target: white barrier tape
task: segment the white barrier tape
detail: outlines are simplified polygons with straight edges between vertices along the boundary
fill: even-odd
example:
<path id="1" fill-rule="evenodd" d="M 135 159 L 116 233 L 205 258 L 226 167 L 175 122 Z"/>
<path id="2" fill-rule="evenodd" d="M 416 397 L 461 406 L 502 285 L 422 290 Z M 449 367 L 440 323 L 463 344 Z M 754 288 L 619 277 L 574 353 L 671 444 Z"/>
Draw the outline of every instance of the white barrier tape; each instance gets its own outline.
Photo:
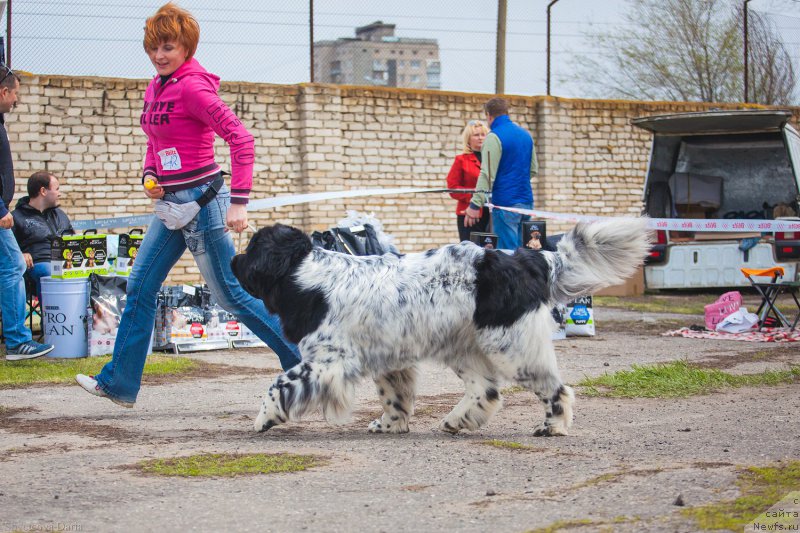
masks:
<path id="1" fill-rule="evenodd" d="M 703 232 L 800 232 L 800 220 L 772 220 L 750 219 L 682 219 L 648 218 L 648 227 L 657 230 L 668 230 Z M 586 221 L 590 222 L 615 218 L 631 218 L 625 217 L 589 216 L 537 210 L 532 210 L 499 206 L 487 202 L 489 209 L 499 209 L 533 217 L 573 222 Z"/>
<path id="2" fill-rule="evenodd" d="M 248 211 L 253 211 L 271 208 L 308 203 L 327 200 L 358 197 L 420 193 L 443 192 L 462 192 L 462 189 L 422 188 L 395 188 L 393 189 L 365 189 L 302 194 L 282 196 L 253 201 L 248 204 Z M 472 193 L 476 191 L 464 189 L 463 193 Z"/>
<path id="3" fill-rule="evenodd" d="M 325 192 L 282 196 L 252 201 L 247 206 L 247 211 L 254 211 L 278 207 L 345 198 L 362 197 L 382 195 L 390 195 L 439 192 L 446 193 L 463 193 L 488 192 L 471 189 L 424 188 L 395 188 L 393 189 L 367 189 Z M 74 230 L 103 229 L 149 225 L 152 215 L 140 215 L 89 220 L 77 220 L 72 223 Z"/>

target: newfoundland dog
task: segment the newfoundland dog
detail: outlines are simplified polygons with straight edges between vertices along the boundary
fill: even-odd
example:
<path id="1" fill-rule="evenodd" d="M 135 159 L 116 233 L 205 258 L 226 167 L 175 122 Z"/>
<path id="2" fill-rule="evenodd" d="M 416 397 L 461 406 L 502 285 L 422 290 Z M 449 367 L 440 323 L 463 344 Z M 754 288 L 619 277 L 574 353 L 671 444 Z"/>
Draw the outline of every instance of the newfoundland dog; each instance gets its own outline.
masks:
<path id="1" fill-rule="evenodd" d="M 356 385 L 364 375 L 374 380 L 383 410 L 382 416 L 369 424 L 370 433 L 407 433 L 414 406 L 416 363 L 426 359 L 436 360 L 451 368 L 465 382 L 465 395 L 440 424 L 440 429 L 450 433 L 482 427 L 501 406 L 500 386 L 510 379 L 536 394 L 545 407 L 545 420 L 532 432 L 536 436 L 566 435 L 572 421 L 573 391 L 561 381 L 551 338 L 555 327 L 551 307 L 625 281 L 643 262 L 652 244 L 645 218 L 580 223 L 559 241 L 556 253 L 520 248 L 512 253 L 485 249 L 466 241 L 421 253 L 359 257 L 315 248 L 308 236 L 298 229 L 279 224 L 260 229 L 252 238 L 244 254 L 235 255 L 231 267 L 244 288 L 280 317 L 287 338 L 298 344 L 303 361 L 279 376 L 267 391 L 254 425 L 259 432 L 295 419 L 320 406 L 327 421 L 343 421 L 350 413 Z"/>

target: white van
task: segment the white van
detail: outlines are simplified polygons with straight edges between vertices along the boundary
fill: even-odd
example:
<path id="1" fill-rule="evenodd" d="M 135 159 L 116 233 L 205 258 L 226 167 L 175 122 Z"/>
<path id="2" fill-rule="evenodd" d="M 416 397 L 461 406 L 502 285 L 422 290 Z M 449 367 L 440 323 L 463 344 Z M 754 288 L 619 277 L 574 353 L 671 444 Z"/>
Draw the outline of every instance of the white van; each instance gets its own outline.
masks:
<path id="1" fill-rule="evenodd" d="M 800 134 L 787 123 L 792 117 L 792 112 L 779 110 L 737 110 L 674 114 L 643 117 L 632 120 L 632 124 L 654 133 L 644 190 L 644 212 L 653 218 L 736 219 L 797 218 L 800 198 Z M 658 231 L 657 242 L 645 267 L 645 285 L 652 289 L 675 289 L 748 286 L 740 268 L 769 268 L 781 265 L 785 270 L 784 281 L 796 281 L 800 259 L 800 232 L 752 233 L 729 233 Z"/>

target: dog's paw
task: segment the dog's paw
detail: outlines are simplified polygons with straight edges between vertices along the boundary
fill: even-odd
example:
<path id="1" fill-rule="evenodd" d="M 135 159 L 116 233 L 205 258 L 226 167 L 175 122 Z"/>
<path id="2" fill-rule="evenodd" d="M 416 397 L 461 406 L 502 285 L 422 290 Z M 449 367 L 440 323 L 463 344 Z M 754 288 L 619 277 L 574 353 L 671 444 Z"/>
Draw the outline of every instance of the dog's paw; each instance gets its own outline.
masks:
<path id="1" fill-rule="evenodd" d="M 384 423 L 381 418 L 373 420 L 369 425 L 367 430 L 371 433 L 405 433 L 409 432 L 408 424 L 402 424 L 398 421 Z"/>
<path id="2" fill-rule="evenodd" d="M 568 435 L 568 434 L 565 428 L 560 428 L 556 426 L 545 424 L 540 424 L 534 431 L 533 436 L 538 437 L 564 436 Z"/>
<path id="3" fill-rule="evenodd" d="M 446 418 L 440 422 L 439 426 L 439 430 L 452 434 L 457 434 L 461 428 L 457 426 L 452 425 Z"/>

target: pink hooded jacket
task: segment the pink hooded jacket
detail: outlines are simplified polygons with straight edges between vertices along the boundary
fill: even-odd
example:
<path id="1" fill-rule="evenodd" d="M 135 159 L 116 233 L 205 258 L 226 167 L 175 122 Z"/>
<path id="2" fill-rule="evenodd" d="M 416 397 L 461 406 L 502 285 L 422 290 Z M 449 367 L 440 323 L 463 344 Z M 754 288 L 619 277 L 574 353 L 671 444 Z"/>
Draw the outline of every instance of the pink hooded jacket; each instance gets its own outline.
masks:
<path id="1" fill-rule="evenodd" d="M 180 66 L 163 85 L 159 76 L 155 77 L 146 89 L 140 124 L 148 139 L 143 179 L 149 176 L 155 177 L 167 192 L 191 188 L 208 182 L 221 170 L 214 158 L 214 144 L 215 134 L 220 136 L 231 148 L 231 203 L 247 204 L 252 184 L 253 165 L 255 154 L 253 137 L 238 118 L 218 96 L 219 77 L 206 71 L 193 57 Z"/>

